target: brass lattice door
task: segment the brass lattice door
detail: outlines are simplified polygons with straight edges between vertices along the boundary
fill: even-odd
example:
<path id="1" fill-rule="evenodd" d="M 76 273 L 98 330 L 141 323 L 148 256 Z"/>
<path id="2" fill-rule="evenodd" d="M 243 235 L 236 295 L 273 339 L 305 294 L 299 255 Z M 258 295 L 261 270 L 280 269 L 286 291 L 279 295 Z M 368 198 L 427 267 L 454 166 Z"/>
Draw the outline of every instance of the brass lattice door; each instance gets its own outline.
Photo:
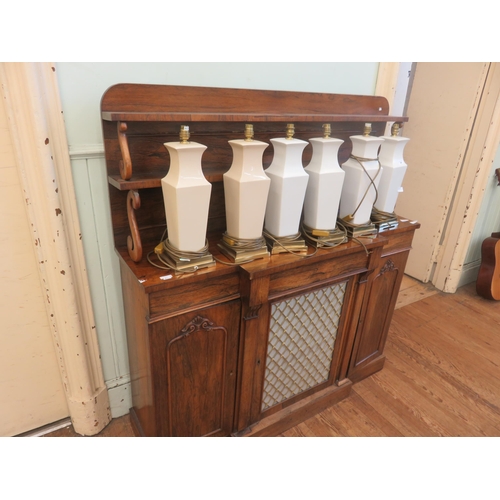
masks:
<path id="1" fill-rule="evenodd" d="M 261 411 L 265 411 L 329 380 L 334 351 L 346 290 L 346 282 L 342 282 L 272 304 L 269 336 Z"/>

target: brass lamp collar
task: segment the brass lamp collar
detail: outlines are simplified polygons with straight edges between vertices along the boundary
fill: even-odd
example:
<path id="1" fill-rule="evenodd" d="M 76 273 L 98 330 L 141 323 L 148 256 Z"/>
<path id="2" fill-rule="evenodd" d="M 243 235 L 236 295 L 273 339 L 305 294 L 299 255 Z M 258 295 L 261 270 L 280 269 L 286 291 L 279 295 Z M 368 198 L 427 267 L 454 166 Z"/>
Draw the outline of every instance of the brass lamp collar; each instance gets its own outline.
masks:
<path id="1" fill-rule="evenodd" d="M 245 137 L 245 141 L 252 141 L 254 136 L 254 132 L 253 125 L 251 124 L 246 124 L 245 127 L 245 131 L 244 133 Z"/>
<path id="2" fill-rule="evenodd" d="M 180 130 L 179 136 L 181 144 L 187 144 L 189 140 L 190 137 L 189 126 L 183 125 L 181 125 Z"/>

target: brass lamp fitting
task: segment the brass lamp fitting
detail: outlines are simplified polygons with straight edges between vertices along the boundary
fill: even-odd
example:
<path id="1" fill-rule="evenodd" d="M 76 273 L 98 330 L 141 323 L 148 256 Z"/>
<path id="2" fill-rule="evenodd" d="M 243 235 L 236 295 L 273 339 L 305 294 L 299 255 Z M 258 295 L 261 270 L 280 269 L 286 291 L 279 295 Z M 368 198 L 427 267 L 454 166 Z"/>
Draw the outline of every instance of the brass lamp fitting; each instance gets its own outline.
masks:
<path id="1" fill-rule="evenodd" d="M 323 124 L 323 137 L 325 138 L 329 138 L 331 134 L 331 125 L 329 124 Z"/>
<path id="2" fill-rule="evenodd" d="M 183 125 L 181 125 L 180 130 L 179 136 L 181 144 L 187 144 L 190 137 L 189 126 Z"/>
<path id="3" fill-rule="evenodd" d="M 396 137 L 398 135 L 400 127 L 399 123 L 396 123 L 396 122 L 392 125 L 391 130 L 391 135 L 392 137 Z"/>
<path id="4" fill-rule="evenodd" d="M 295 132 L 294 124 L 287 124 L 286 131 L 286 139 L 292 139 Z"/>
<path id="5" fill-rule="evenodd" d="M 365 136 L 369 136 L 372 130 L 372 128 L 371 123 L 365 123 L 363 135 Z"/>
<path id="6" fill-rule="evenodd" d="M 253 138 L 254 134 L 253 125 L 251 124 L 246 124 L 245 127 L 245 131 L 244 133 L 245 137 L 245 141 L 251 141 Z"/>

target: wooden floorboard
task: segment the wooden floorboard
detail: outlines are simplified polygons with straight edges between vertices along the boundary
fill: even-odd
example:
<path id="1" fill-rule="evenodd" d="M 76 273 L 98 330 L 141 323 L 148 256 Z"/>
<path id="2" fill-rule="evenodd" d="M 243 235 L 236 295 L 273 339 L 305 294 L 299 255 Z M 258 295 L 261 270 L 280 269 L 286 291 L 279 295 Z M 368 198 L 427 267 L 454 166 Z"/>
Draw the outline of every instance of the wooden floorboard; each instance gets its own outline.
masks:
<path id="1" fill-rule="evenodd" d="M 375 412 L 383 414 L 384 418 L 391 423 L 401 436 L 412 437 L 429 436 L 429 428 L 421 419 L 419 414 L 415 414 L 412 407 L 407 405 L 402 399 L 397 397 L 397 392 L 381 377 L 374 379 L 372 377 L 363 381 L 357 385 L 355 393 L 367 403 L 371 405 Z"/>
<path id="2" fill-rule="evenodd" d="M 310 429 L 316 429 L 315 420 L 329 422 L 318 429 L 332 428 L 340 429 L 340 435 L 373 436 L 500 436 L 500 302 L 488 301 L 477 296 L 474 283 L 458 289 L 456 294 L 434 293 L 395 310 L 385 349 L 387 359 L 383 370 L 353 386 L 351 397 L 303 423 Z M 281 434 L 285 436 L 298 436 L 293 428 Z M 344 418 L 349 420 L 349 426 L 345 424 Z"/>
<path id="3" fill-rule="evenodd" d="M 285 437 L 303 437 L 378 436 L 382 437 L 457 436 L 500 436 L 500 302 L 489 301 L 477 296 L 474 284 L 466 285 L 453 294 L 445 294 L 425 285 L 405 277 L 385 348 L 386 362 L 383 370 L 354 385 L 348 398 L 281 434 Z M 98 436 L 133 436 L 129 415 L 112 421 Z M 48 436 L 77 436 L 70 427 L 54 432 Z"/>
<path id="4" fill-rule="evenodd" d="M 497 425 L 500 409 L 471 386 L 470 379 L 464 381 L 460 373 L 451 369 L 447 366 L 442 364 L 439 359 L 439 354 L 432 360 L 403 344 L 393 340 L 392 345 L 395 350 L 399 349 L 403 352 L 408 353 L 413 365 L 412 370 L 416 370 L 415 383 L 424 384 L 425 388 L 429 386 L 433 389 L 433 394 L 437 394 L 445 406 L 452 404 L 453 409 L 465 407 L 471 412 L 477 414 L 477 419 L 472 419 L 481 422 L 484 426 L 488 426 L 488 424 Z M 390 356 L 393 359 L 397 356 Z"/>
<path id="5" fill-rule="evenodd" d="M 418 281 L 405 275 L 402 281 L 395 308 L 398 309 L 402 307 L 421 300 L 438 292 L 434 286 L 430 283 L 425 284 Z"/>

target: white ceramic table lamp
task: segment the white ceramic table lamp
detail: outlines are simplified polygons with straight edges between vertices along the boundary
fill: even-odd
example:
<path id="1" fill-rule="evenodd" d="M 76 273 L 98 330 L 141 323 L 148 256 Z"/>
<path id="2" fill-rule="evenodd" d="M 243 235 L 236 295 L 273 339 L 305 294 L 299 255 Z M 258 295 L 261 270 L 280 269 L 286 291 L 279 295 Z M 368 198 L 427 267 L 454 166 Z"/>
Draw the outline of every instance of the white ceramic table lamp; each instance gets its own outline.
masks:
<path id="1" fill-rule="evenodd" d="M 267 201 L 271 181 L 264 171 L 262 161 L 263 153 L 269 144 L 253 139 L 253 126 L 249 124 L 245 128 L 245 139 L 228 141 L 233 151 L 233 159 L 231 167 L 223 176 L 226 215 L 227 233 L 230 237 L 250 240 L 262 238 L 262 234 Z"/>
<path id="2" fill-rule="evenodd" d="M 382 169 L 378 160 L 378 150 L 384 139 L 380 137 L 370 136 L 371 124 L 366 124 L 364 134 L 350 137 L 353 146 L 351 157 L 342 165 L 345 175 L 340 204 L 339 216 L 344 222 L 353 226 L 371 226 L 370 216 L 377 194 L 378 187 L 381 177 Z"/>
<path id="3" fill-rule="evenodd" d="M 313 155 L 309 164 L 305 169 L 309 176 L 309 180 L 304 203 L 304 224 L 313 229 L 332 230 L 336 228 L 339 205 L 345 173 L 340 167 L 338 160 L 338 151 L 343 142 L 342 140 L 330 137 L 330 124 L 323 125 L 324 134 L 323 138 L 313 138 L 309 140 L 313 148 Z"/>
<path id="4" fill-rule="evenodd" d="M 271 180 L 271 184 L 266 211 L 264 227 L 266 231 L 276 238 L 284 237 L 295 234 L 299 231 L 300 220 L 309 177 L 303 167 L 302 160 L 303 149 L 308 145 L 306 141 L 293 138 L 294 125 L 288 124 L 286 138 L 279 138 L 271 139 L 274 149 L 274 158 L 266 173 Z"/>
<path id="5" fill-rule="evenodd" d="M 182 252 L 198 252 L 205 246 L 210 198 L 212 186 L 205 178 L 202 171 L 201 162 L 202 155 L 207 146 L 193 142 L 189 142 L 189 127 L 181 126 L 180 142 L 170 142 L 164 144 L 170 155 L 170 164 L 169 173 L 161 180 L 166 215 L 169 243 L 178 250 Z"/>
<path id="6" fill-rule="evenodd" d="M 391 128 L 391 136 L 386 136 L 380 148 L 379 159 L 383 170 L 378 189 L 378 198 L 374 205 L 376 210 L 388 214 L 393 214 L 397 200 L 407 168 L 407 165 L 403 158 L 403 152 L 406 145 L 409 141 L 409 138 L 398 136 L 399 130 L 399 124 L 395 123 Z"/>

